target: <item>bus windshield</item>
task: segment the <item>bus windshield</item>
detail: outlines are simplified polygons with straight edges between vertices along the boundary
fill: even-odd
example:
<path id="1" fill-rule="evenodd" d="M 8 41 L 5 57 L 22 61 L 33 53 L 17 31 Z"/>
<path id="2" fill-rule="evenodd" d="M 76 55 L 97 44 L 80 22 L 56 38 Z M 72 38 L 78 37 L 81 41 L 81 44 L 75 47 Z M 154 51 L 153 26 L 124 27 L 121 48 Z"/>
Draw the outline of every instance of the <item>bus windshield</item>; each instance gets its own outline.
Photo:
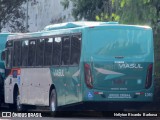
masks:
<path id="1" fill-rule="evenodd" d="M 104 30 L 94 30 L 91 32 L 90 33 L 91 38 L 90 41 L 89 41 L 92 48 L 91 53 L 92 51 L 91 55 L 112 57 L 121 56 L 127 57 L 140 56 L 147 56 L 151 51 L 151 41 L 152 36 L 151 31 L 147 30 L 135 29 L 137 30 L 131 29 L 109 29 Z"/>

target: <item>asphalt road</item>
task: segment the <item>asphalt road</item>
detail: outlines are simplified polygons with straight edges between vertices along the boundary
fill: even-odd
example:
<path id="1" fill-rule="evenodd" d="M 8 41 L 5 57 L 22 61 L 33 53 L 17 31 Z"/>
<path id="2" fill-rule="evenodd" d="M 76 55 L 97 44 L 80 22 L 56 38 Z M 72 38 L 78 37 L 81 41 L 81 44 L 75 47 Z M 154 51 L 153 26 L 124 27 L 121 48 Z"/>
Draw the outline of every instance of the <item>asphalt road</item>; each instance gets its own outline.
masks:
<path id="1" fill-rule="evenodd" d="M 39 108 L 33 109 L 29 109 L 28 111 L 20 113 L 18 113 L 8 107 L 9 106 L 4 105 L 1 107 L 0 114 L 1 117 L 0 120 L 3 119 L 8 120 L 12 119 L 13 120 L 21 119 L 19 120 L 25 119 L 34 120 L 38 119 L 37 120 L 41 119 L 46 120 L 51 120 L 49 119 L 56 120 L 73 120 L 71 119 L 78 120 L 82 120 L 89 119 L 93 120 L 102 119 L 106 119 L 106 117 L 103 117 L 102 113 L 101 112 L 91 111 L 79 111 L 75 112 L 67 111 L 66 113 L 66 111 L 58 113 L 58 116 L 56 117 L 51 116 L 51 115 L 48 109 L 46 108 L 41 107 Z M 13 117 L 4 117 L 7 115 L 11 116 Z M 3 113 L 3 118 L 2 116 Z"/>
<path id="2" fill-rule="evenodd" d="M 41 118 L 0 118 L 0 120 L 4 120 L 2 119 L 7 120 L 25 120 L 23 119 L 28 120 L 87 120 L 85 119 L 90 120 L 100 120 L 98 119 L 103 120 L 109 119 L 112 120 L 111 118 L 80 118 L 76 117 L 72 118 L 61 118 L 47 117 L 43 117 Z"/>
<path id="3" fill-rule="evenodd" d="M 18 118 L 15 114 L 17 113 L 11 112 L 12 116 L 11 114 L 12 117 L 1 117 L 0 120 L 2 119 L 9 120 L 25 120 L 23 119 L 30 120 L 51 120 L 49 119 L 56 120 L 87 120 L 85 119 L 90 120 L 97 120 L 99 119 L 104 120 L 109 119 L 111 118 L 103 117 L 103 115 L 99 112 L 92 112 L 94 111 L 86 112 L 79 112 L 73 113 L 67 112 L 67 115 L 64 111 L 65 114 L 63 114 L 63 113 L 58 116 L 59 117 L 54 117 L 50 116 L 50 113 L 45 111 L 47 114 L 44 115 L 44 112 L 40 113 L 42 112 L 38 111 L 38 115 L 39 113 L 38 117 L 34 117 L 33 119 L 33 116 L 29 117 L 25 117 L 22 115 L 23 116 L 18 116 Z M 25 115 L 29 116 L 27 115 L 31 113 L 35 113 L 36 114 L 37 112 L 33 110 L 34 111 L 30 110 L 29 113 L 28 112 L 26 113 L 25 112 L 20 114 L 27 114 Z"/>
<path id="4" fill-rule="evenodd" d="M 109 119 L 111 120 L 116 118 L 117 119 L 136 119 L 140 118 L 141 119 L 143 117 L 135 117 L 121 116 L 113 117 L 114 115 L 114 113 L 127 114 L 127 112 L 132 113 L 133 111 L 133 115 L 135 113 L 141 112 L 143 114 L 141 111 L 142 110 L 132 109 L 125 109 L 127 110 L 120 112 L 116 112 L 118 111 L 112 112 L 108 111 L 104 112 L 89 110 L 91 111 L 79 111 L 73 112 L 69 111 L 61 112 L 60 113 L 58 117 L 54 117 L 52 116 L 47 108 L 40 107 L 35 109 L 30 108 L 28 111 L 20 113 L 18 113 L 11 109 L 7 106 L 6 105 L 2 105 L 0 112 L 0 116 L 1 116 L 0 120 L 4 119 L 7 120 L 24 120 L 22 119 L 31 120 L 51 120 L 49 119 L 56 120 L 87 120 L 104 120 Z M 13 117 L 2 117 L 2 112 L 9 112 L 7 113 L 3 113 L 4 115 L 9 114 Z M 152 119 L 160 119 L 157 117 L 149 117 Z M 159 113 L 158 116 L 160 116 L 160 112 L 157 113 Z M 143 111 L 145 111 L 144 109 Z M 149 113 L 148 111 L 147 113 Z M 145 118 L 147 118 L 146 116 Z"/>

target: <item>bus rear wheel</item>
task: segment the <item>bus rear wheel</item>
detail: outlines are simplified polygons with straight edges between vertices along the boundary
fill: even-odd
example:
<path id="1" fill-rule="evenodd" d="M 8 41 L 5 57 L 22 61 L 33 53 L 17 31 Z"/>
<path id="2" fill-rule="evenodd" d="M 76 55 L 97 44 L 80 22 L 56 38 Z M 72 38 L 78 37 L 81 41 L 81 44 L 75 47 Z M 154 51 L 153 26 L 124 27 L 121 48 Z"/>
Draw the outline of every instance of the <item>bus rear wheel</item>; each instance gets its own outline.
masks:
<path id="1" fill-rule="evenodd" d="M 52 116 L 56 116 L 57 114 L 57 98 L 55 89 L 52 89 L 52 90 L 50 94 L 50 100 L 49 105 L 51 113 Z"/>

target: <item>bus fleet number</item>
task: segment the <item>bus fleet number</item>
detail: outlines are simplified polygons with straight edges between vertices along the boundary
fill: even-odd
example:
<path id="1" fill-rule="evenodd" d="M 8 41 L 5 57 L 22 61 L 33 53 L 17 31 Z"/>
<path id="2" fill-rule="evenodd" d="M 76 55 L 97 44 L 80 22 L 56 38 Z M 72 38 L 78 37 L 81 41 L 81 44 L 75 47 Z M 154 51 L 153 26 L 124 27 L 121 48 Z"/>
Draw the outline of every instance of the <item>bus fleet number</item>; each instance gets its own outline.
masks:
<path id="1" fill-rule="evenodd" d="M 145 97 L 152 97 L 154 95 L 151 93 L 145 93 Z"/>

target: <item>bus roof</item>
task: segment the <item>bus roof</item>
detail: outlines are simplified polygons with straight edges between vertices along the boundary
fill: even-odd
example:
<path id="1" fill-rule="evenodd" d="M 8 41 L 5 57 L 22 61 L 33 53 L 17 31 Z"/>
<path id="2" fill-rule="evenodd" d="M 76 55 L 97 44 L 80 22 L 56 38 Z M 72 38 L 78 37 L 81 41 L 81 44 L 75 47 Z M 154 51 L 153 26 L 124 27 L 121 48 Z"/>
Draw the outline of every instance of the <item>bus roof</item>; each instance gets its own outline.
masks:
<path id="1" fill-rule="evenodd" d="M 5 37 L 9 35 L 12 35 L 14 33 L 7 32 L 4 32 L 0 33 L 1 38 L 3 35 Z"/>
<path id="2" fill-rule="evenodd" d="M 73 22 L 61 23 L 57 24 L 49 25 L 44 28 L 44 30 L 50 30 L 65 29 L 72 28 L 81 27 L 92 26 L 96 26 L 108 23 L 106 22 L 96 22 L 82 21 L 76 21 L 78 22 Z"/>
<path id="3" fill-rule="evenodd" d="M 121 26 L 131 26 L 138 27 L 147 28 L 151 28 L 149 26 L 145 26 L 135 25 L 128 25 L 120 24 L 117 22 L 105 22 L 91 21 L 77 21 L 75 22 L 60 23 L 58 24 L 49 25 L 44 28 L 44 30 L 48 30 L 46 31 L 51 30 L 66 29 L 72 28 L 83 27 L 87 27 L 102 26 L 110 25 L 113 26 L 118 26 L 116 25 Z"/>
<path id="4" fill-rule="evenodd" d="M 90 21 L 92 22 L 86 21 L 76 21 L 78 22 L 73 22 L 63 23 L 51 25 L 46 26 L 43 31 L 27 33 L 19 33 L 11 35 L 9 35 L 7 40 L 20 39 L 25 38 L 25 39 L 27 38 L 40 37 L 53 35 L 53 33 L 59 34 L 62 32 L 58 30 L 65 30 L 61 33 L 63 34 L 67 29 L 74 29 L 72 28 L 79 29 L 87 28 L 98 27 L 104 27 L 106 26 L 114 28 L 116 27 L 121 28 L 119 27 L 126 28 L 131 28 L 129 27 L 136 29 L 151 29 L 151 28 L 147 26 L 133 25 L 118 24 L 118 22 L 94 22 Z"/>

